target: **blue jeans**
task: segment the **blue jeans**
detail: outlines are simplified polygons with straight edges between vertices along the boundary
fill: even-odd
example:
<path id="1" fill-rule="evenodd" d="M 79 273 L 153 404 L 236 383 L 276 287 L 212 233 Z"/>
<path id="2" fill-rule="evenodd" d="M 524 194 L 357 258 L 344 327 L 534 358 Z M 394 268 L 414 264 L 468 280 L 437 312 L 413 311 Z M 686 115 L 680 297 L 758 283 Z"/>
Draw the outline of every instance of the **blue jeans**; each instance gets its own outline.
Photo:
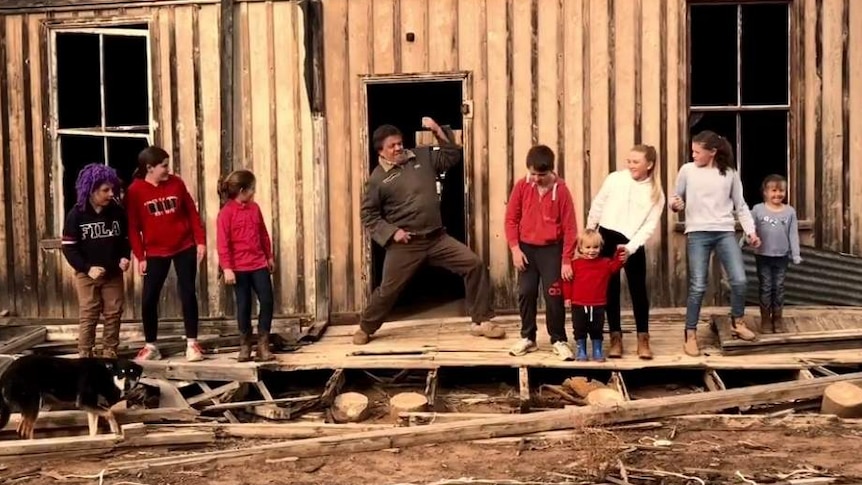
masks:
<path id="1" fill-rule="evenodd" d="M 764 256 L 756 255 L 756 261 L 757 273 L 759 281 L 759 287 L 760 305 L 765 308 L 778 309 L 784 307 L 784 283 L 789 261 L 788 257 L 778 257 Z"/>
<path id="2" fill-rule="evenodd" d="M 742 254 L 734 232 L 730 231 L 723 232 L 697 231 L 687 234 L 687 249 L 689 280 L 686 317 L 686 329 L 693 330 L 697 328 L 703 298 L 707 288 L 709 263 L 711 254 L 715 252 L 729 280 L 731 288 L 731 317 L 738 318 L 744 316 L 745 304 L 746 278 Z"/>

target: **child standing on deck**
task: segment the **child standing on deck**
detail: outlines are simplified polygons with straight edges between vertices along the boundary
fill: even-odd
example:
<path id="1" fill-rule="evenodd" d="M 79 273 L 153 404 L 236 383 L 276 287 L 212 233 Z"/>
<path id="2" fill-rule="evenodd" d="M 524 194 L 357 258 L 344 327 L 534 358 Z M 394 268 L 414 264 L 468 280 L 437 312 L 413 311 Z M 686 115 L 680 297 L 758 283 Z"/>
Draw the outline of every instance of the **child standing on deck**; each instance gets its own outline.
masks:
<path id="1" fill-rule="evenodd" d="M 563 297 L 566 305 L 571 307 L 576 347 L 575 361 L 587 361 L 586 340 L 588 333 L 592 344 L 592 360 L 599 362 L 604 361 L 603 346 L 603 329 L 609 281 L 623 266 L 625 261 L 625 248 L 619 247 L 614 258 L 599 257 L 603 244 L 603 239 L 600 233 L 593 229 L 586 229 L 578 240 L 577 252 L 573 264 L 573 279 L 562 283 Z"/>
<path id="2" fill-rule="evenodd" d="M 760 244 L 752 217 L 744 198 L 741 180 L 738 172 L 734 168 L 733 150 L 726 138 L 708 130 L 699 133 L 693 137 L 691 145 L 693 161 L 684 165 L 679 172 L 674 196 L 670 200 L 670 209 L 677 212 L 685 209 L 685 231 L 687 238 L 687 249 L 689 281 L 684 347 L 684 352 L 692 357 L 700 355 L 696 335 L 702 302 L 707 286 L 708 269 L 711 253 L 715 252 L 730 282 L 731 290 L 731 322 L 732 333 L 741 340 L 752 341 L 757 337 L 744 320 L 746 279 L 742 253 L 735 236 L 735 223 L 739 221 L 749 241 L 756 249 Z"/>
<path id="3" fill-rule="evenodd" d="M 244 363 L 251 360 L 251 325 L 252 289 L 257 296 L 259 304 L 257 361 L 269 361 L 275 359 L 268 349 L 274 303 L 271 273 L 275 269 L 271 241 L 260 208 L 253 200 L 256 181 L 252 171 L 238 169 L 219 181 L 219 192 L 224 204 L 217 217 L 217 242 L 219 263 L 223 271 L 225 284 L 234 286 L 236 302 L 237 321 L 241 337 L 240 349 L 237 360 Z"/>
<path id="4" fill-rule="evenodd" d="M 762 184 L 763 202 L 754 206 L 752 212 L 757 233 L 762 243 L 755 254 L 759 288 L 761 320 L 761 331 L 771 326 L 773 333 L 787 331 L 783 321 L 784 281 L 789 261 L 795 264 L 801 263 L 797 216 L 794 208 L 784 203 L 787 187 L 786 179 L 782 176 L 773 174 L 766 177 Z"/>
<path id="5" fill-rule="evenodd" d="M 120 189 L 120 182 L 114 169 L 102 164 L 93 163 L 83 168 L 79 174 L 76 182 L 77 202 L 66 216 L 62 240 L 63 255 L 75 271 L 75 281 L 79 304 L 79 320 L 78 349 L 80 357 L 93 357 L 96 329 L 100 315 L 104 315 L 103 342 L 103 357 L 116 359 L 119 342 L 120 320 L 124 307 L 124 273 L 130 266 L 130 250 L 126 214 L 114 198 Z"/>

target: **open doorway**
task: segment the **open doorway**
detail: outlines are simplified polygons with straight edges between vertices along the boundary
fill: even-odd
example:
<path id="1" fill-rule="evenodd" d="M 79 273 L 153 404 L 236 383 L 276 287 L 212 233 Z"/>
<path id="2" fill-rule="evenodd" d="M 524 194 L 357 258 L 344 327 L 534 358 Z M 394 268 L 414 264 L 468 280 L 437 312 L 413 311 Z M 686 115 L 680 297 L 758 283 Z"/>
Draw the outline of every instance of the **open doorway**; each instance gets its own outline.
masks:
<path id="1" fill-rule="evenodd" d="M 403 132 L 405 148 L 410 149 L 417 145 L 417 133 L 424 131 L 421 125 L 421 118 L 426 115 L 433 118 L 441 125 L 449 125 L 455 133 L 463 133 L 463 117 L 461 109 L 464 97 L 463 79 L 449 80 L 386 82 L 370 82 L 366 83 L 368 135 L 381 124 L 393 124 Z M 455 316 L 464 316 L 464 286 L 462 278 L 446 270 L 424 265 L 414 276 L 401 295 L 391 315 L 391 319 Z M 465 170 L 462 149 L 462 161 L 447 172 L 438 177 L 438 189 L 442 219 L 448 234 L 461 242 L 467 243 L 465 193 Z M 371 253 L 372 288 L 376 288 L 381 281 L 385 250 L 372 242 Z M 378 165 L 378 156 L 369 141 L 369 175 Z"/>

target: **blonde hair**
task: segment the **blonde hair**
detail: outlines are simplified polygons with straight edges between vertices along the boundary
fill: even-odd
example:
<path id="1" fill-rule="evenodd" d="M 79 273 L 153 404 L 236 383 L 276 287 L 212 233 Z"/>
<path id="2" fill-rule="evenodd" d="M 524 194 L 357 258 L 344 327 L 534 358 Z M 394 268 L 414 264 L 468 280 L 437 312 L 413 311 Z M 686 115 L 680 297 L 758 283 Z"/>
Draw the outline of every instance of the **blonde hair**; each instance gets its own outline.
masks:
<path id="1" fill-rule="evenodd" d="M 651 195 L 651 200 L 653 204 L 658 203 L 663 194 L 663 190 L 657 174 L 658 169 L 657 154 L 655 147 L 645 144 L 638 144 L 633 147 L 632 150 L 643 154 L 648 163 L 652 163 L 652 169 L 648 170 L 648 176 L 650 179 L 652 188 Z"/>
<path id="2" fill-rule="evenodd" d="M 578 241 L 577 248 L 580 251 L 582 247 L 586 244 L 597 244 L 601 248 L 604 243 L 603 238 L 599 232 L 595 229 L 587 228 L 582 231 L 578 237 Z"/>

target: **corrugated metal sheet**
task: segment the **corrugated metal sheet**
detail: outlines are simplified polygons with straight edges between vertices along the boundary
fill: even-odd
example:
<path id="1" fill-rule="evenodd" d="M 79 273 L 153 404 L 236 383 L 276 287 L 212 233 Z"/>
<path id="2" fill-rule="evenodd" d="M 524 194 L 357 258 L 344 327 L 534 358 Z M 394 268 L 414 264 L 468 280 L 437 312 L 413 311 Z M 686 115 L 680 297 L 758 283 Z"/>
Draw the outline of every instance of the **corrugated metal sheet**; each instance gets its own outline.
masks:
<path id="1" fill-rule="evenodd" d="M 801 265 L 791 265 L 788 270 L 785 285 L 785 305 L 815 305 L 862 306 L 862 258 L 856 256 L 826 251 L 803 246 L 800 251 L 803 261 Z M 743 250 L 743 255 L 748 282 L 747 302 L 758 305 L 758 282 L 753 251 L 747 247 Z"/>

